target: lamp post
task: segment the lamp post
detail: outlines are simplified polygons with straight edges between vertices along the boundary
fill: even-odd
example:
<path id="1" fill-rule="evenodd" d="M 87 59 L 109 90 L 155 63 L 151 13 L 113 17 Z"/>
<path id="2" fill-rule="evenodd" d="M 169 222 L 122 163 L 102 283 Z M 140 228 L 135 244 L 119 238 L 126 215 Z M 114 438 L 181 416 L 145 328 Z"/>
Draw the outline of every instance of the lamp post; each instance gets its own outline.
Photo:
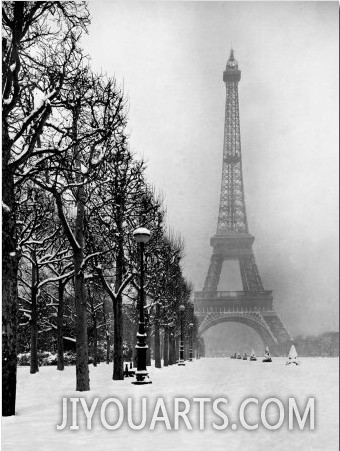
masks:
<path id="1" fill-rule="evenodd" d="M 184 352 L 183 333 L 183 313 L 185 309 L 184 305 L 180 305 L 179 309 L 180 311 L 180 327 L 181 325 L 180 334 L 180 338 L 179 357 L 178 366 L 185 366 L 184 359 Z"/>
<path id="2" fill-rule="evenodd" d="M 192 335 L 193 327 L 193 323 L 191 323 L 189 324 L 190 336 L 190 340 L 189 357 L 189 362 L 192 362 L 193 360 L 193 344 Z"/>
<path id="3" fill-rule="evenodd" d="M 144 264 L 143 260 L 144 252 L 144 245 L 150 240 L 150 232 L 148 229 L 140 227 L 133 232 L 134 239 L 140 244 L 140 288 L 139 311 L 139 323 L 137 335 L 137 343 L 135 347 L 137 351 L 137 369 L 135 373 L 135 379 L 131 384 L 140 385 L 152 383 L 149 378 L 146 366 L 146 354 L 148 347 L 146 340 L 147 335 L 145 331 L 144 308 Z"/>

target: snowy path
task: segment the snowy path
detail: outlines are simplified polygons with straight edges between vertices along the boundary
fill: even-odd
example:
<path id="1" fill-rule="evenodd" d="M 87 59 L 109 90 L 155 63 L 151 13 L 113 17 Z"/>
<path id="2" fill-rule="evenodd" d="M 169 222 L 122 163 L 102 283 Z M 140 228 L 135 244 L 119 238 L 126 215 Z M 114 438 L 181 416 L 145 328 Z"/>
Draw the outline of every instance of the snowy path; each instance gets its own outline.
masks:
<path id="1" fill-rule="evenodd" d="M 301 359 L 302 363 L 299 367 L 285 367 L 285 359 L 276 358 L 271 365 L 255 362 L 231 360 L 227 358 L 207 359 L 190 362 L 184 367 L 174 366 L 160 369 L 150 368 L 151 385 L 135 387 L 131 383 L 131 378 L 120 381 L 111 381 L 112 365 L 101 364 L 96 368 L 90 366 L 91 392 L 81 394 L 75 391 L 75 367 L 67 367 L 63 373 L 57 371 L 55 367 L 43 367 L 37 375 L 29 375 L 29 367 L 19 367 L 18 372 L 17 416 L 2 419 L 2 449 L 6 451 L 55 450 L 62 451 L 83 449 L 106 450 L 209 450 L 227 449 L 232 450 L 338 450 L 338 359 L 318 358 Z M 62 431 L 56 430 L 56 425 L 61 423 L 62 398 L 85 396 L 89 406 L 95 396 L 100 398 L 99 408 L 103 399 L 111 397 L 120 399 L 125 407 L 127 398 L 133 398 L 134 409 L 137 413 L 134 418 L 137 425 L 140 418 L 140 398 L 146 397 L 149 409 L 146 426 L 141 430 L 131 430 L 125 420 L 118 430 L 107 430 L 100 423 L 99 414 L 95 413 L 91 430 L 86 430 L 86 420 L 83 413 L 79 414 L 80 430 L 70 430 L 69 425 Z M 289 397 L 294 397 L 300 409 L 304 408 L 307 398 L 315 397 L 315 431 L 310 431 L 308 427 L 301 432 L 296 425 L 293 431 L 288 430 L 288 421 L 286 417 L 281 429 L 270 431 L 260 424 L 258 430 L 248 431 L 242 428 L 238 419 L 238 409 L 243 400 L 251 397 L 259 399 L 261 406 L 263 400 L 272 397 L 279 398 L 286 408 Z M 192 401 L 193 397 L 226 398 L 229 403 L 223 409 L 229 417 L 229 426 L 224 430 L 215 430 L 211 423 L 221 424 L 222 420 L 212 411 L 211 406 L 206 406 L 205 429 L 199 430 L 199 407 L 197 402 L 192 403 L 189 417 L 194 430 L 187 430 L 181 418 L 179 430 L 166 430 L 163 422 L 156 424 L 155 430 L 148 430 L 157 398 L 163 398 L 173 428 L 173 400 L 182 396 Z M 259 407 L 249 404 L 247 421 L 251 424 L 259 420 Z M 278 418 L 278 410 L 268 408 L 266 417 L 270 423 L 275 424 Z M 113 424 L 117 419 L 117 408 L 112 406 L 107 411 L 108 422 Z M 235 431 L 230 427 L 233 423 L 239 424 Z"/>

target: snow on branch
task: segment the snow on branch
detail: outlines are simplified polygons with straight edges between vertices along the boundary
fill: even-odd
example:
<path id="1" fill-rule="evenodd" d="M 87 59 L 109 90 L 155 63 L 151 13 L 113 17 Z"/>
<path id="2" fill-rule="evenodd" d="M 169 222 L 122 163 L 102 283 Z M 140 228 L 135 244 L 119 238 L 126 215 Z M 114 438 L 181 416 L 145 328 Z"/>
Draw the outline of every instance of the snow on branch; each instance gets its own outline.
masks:
<path id="1" fill-rule="evenodd" d="M 86 256 L 83 261 L 81 267 L 81 268 L 85 268 L 84 267 L 88 261 L 90 259 L 96 256 L 101 255 L 105 252 L 108 252 L 106 251 L 99 251 L 94 253 L 93 253 Z"/>
<path id="2" fill-rule="evenodd" d="M 39 283 L 38 288 L 38 289 L 45 285 L 49 283 L 55 282 L 61 280 L 62 280 L 71 276 L 74 274 L 74 271 L 70 271 L 70 272 L 57 277 L 52 278 L 48 278 Z"/>
<path id="3" fill-rule="evenodd" d="M 63 208 L 62 199 L 60 193 L 53 193 L 55 198 L 58 211 L 59 218 L 63 226 L 64 231 L 73 249 L 81 250 L 81 247 L 75 237 L 66 218 Z"/>
<path id="4" fill-rule="evenodd" d="M 2 206 L 3 210 L 7 213 L 10 213 L 11 211 L 11 209 L 6 203 L 2 202 Z"/>
<path id="5" fill-rule="evenodd" d="M 37 105 L 35 109 L 27 116 L 22 120 L 23 124 L 24 124 L 30 121 L 33 117 L 37 115 L 44 106 L 49 104 L 49 99 L 56 94 L 56 89 L 54 89 L 43 98 L 40 101 Z M 14 141 L 17 139 L 15 138 L 13 141 Z"/>
<path id="6" fill-rule="evenodd" d="M 117 297 L 121 295 L 126 286 L 130 283 L 134 276 L 134 274 L 130 274 L 122 283 L 119 288 L 117 292 L 112 289 L 105 279 L 102 270 L 98 265 L 96 268 L 98 272 L 104 288 L 107 292 L 113 301 L 116 301 Z"/>

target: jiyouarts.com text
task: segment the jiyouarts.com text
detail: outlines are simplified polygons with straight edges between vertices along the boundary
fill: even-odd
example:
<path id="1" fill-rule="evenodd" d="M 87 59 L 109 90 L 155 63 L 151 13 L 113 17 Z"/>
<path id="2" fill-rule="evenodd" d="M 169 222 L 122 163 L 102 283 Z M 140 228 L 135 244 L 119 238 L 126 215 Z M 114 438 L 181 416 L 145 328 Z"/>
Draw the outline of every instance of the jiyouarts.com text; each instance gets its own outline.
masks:
<path id="1" fill-rule="evenodd" d="M 285 425 L 290 431 L 296 428 L 314 430 L 315 426 L 315 398 L 308 398 L 304 405 L 298 405 L 295 398 L 289 398 L 283 402 L 277 398 L 272 397 L 261 401 L 254 397 L 247 398 L 232 412 L 228 410 L 228 400 L 224 396 L 216 399 L 204 397 L 197 397 L 190 399 L 179 397 L 167 402 L 162 398 L 151 401 L 144 397 L 139 399 L 127 398 L 124 402 L 114 397 L 105 399 L 95 398 L 90 401 L 82 397 L 73 397 L 69 398 L 62 398 L 62 418 L 56 429 L 61 431 L 65 429 L 74 430 L 84 429 L 91 430 L 95 419 L 97 424 L 106 429 L 114 431 L 126 424 L 131 430 L 152 429 L 162 427 L 168 430 L 178 430 L 184 428 L 188 430 L 203 430 L 210 428 L 217 430 L 224 430 L 229 429 L 234 431 L 240 428 L 251 431 L 263 427 L 269 430 L 276 430 Z"/>

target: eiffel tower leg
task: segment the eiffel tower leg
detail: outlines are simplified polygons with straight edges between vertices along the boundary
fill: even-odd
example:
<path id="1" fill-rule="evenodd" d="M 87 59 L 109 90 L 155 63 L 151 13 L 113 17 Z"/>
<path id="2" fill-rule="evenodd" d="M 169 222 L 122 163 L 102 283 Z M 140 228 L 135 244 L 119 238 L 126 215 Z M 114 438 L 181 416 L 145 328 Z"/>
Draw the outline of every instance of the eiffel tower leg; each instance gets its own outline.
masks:
<path id="1" fill-rule="evenodd" d="M 264 290 L 261 279 L 259 275 L 254 255 L 252 253 L 248 255 L 243 255 L 239 256 L 239 260 L 241 276 L 242 280 L 243 288 L 244 291 L 256 292 L 260 292 Z"/>
<path id="2" fill-rule="evenodd" d="M 271 311 L 266 314 L 264 312 L 262 315 L 263 319 L 267 325 L 270 329 L 277 342 L 274 348 L 276 355 L 286 355 L 289 351 L 290 347 L 293 342 L 293 338 L 291 336 L 275 311 Z"/>
<path id="3" fill-rule="evenodd" d="M 273 352 L 274 348 L 275 350 L 277 345 L 276 343 L 269 333 L 260 328 L 258 329 L 253 327 L 253 328 L 258 334 L 261 338 L 264 346 L 268 346 L 271 352 L 275 354 L 275 352 Z"/>
<path id="4" fill-rule="evenodd" d="M 213 254 L 211 258 L 210 264 L 207 276 L 205 282 L 204 286 L 203 291 L 217 291 L 217 287 L 219 282 L 222 266 L 224 258 L 223 255 Z"/>

